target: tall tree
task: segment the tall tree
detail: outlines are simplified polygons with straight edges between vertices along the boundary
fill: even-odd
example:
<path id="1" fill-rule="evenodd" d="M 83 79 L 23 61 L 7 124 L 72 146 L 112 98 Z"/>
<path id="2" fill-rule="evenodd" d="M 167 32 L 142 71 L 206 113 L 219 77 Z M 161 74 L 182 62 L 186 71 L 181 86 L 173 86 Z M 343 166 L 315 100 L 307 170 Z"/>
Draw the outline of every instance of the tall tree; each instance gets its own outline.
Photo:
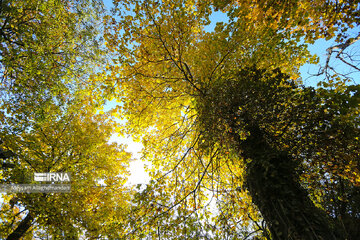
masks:
<path id="1" fill-rule="evenodd" d="M 39 125 L 34 125 L 31 131 L 15 136 L 6 136 L 7 144 L 17 156 L 13 159 L 15 167 L 11 169 L 7 169 L 2 172 L 3 179 L 1 183 L 22 184 L 36 184 L 33 180 L 33 172 L 66 172 L 71 174 L 71 192 L 67 193 L 9 193 L 11 197 L 8 202 L 1 205 L 6 217 L 2 224 L 2 234 L 10 239 L 20 239 L 30 229 L 29 235 L 38 236 L 44 229 L 47 235 L 55 237 L 63 235 L 77 239 L 83 234 L 89 237 L 97 237 L 111 233 L 113 229 L 109 228 L 111 224 L 115 224 L 111 219 L 115 217 L 120 221 L 121 215 L 120 209 L 126 212 L 126 204 L 130 191 L 124 185 L 127 173 L 126 169 L 130 156 L 121 145 L 107 143 L 113 131 L 113 127 L 105 114 L 98 115 L 89 109 L 82 111 L 87 102 L 75 102 L 77 107 L 63 114 L 50 111 L 46 122 Z M 115 201 L 120 201 L 121 205 L 117 205 Z M 25 218 L 20 217 L 25 213 L 27 214 Z M 20 208 L 23 213 L 19 214 Z"/>
<path id="2" fill-rule="evenodd" d="M 300 87 L 298 68 L 307 61 L 316 62 L 299 40 L 304 35 L 310 42 L 328 34 L 333 37 L 337 31 L 346 32 L 345 27 L 357 22 L 357 8 L 348 1 L 340 9 L 328 8 L 331 13 L 341 12 L 334 20 L 325 21 L 333 14 L 322 15 L 322 1 L 316 2 L 316 9 L 308 8 L 311 1 L 275 6 L 282 9 L 278 14 L 279 18 L 272 17 L 275 7 L 258 0 L 259 7 L 251 1 L 233 2 L 220 6 L 220 1 L 214 3 L 215 7 L 228 11 L 229 23 L 217 23 L 214 32 L 205 32 L 204 28 L 213 9 L 211 1 L 139 1 L 115 1 L 114 12 L 119 14 L 118 18 L 107 16 L 108 24 L 106 39 L 108 47 L 119 56 L 113 60 L 118 64 L 110 66 L 109 80 L 113 80 L 116 94 L 125 104 L 119 111 L 128 119 L 126 128 L 129 133 L 142 139 L 145 147 L 144 158 L 152 162 L 151 176 L 156 179 L 166 179 L 173 205 L 192 206 L 194 214 L 207 204 L 210 196 L 217 198 L 222 213 L 217 215 L 216 222 L 228 229 L 236 228 L 236 223 L 249 224 L 250 220 L 259 221 L 258 209 L 265 220 L 273 239 L 340 239 L 351 238 L 350 232 L 357 228 L 338 228 L 336 216 L 331 212 L 326 213 L 321 205 L 325 201 L 318 192 L 329 194 L 322 184 L 328 181 L 337 185 L 340 177 L 347 187 L 355 190 L 359 183 L 359 167 L 355 157 L 360 153 L 357 141 L 359 121 L 358 117 L 359 99 L 358 86 L 347 87 L 343 84 L 338 84 L 335 89 L 316 89 Z M 311 12 L 315 13 L 316 28 L 310 20 L 298 24 L 299 13 L 306 13 L 309 19 Z M 154 194 L 164 214 L 172 210 L 173 206 L 162 206 L 162 198 Z M 340 190 L 332 189 L 333 193 L 338 196 Z M 235 207 L 233 211 L 228 211 L 230 204 Z M 290 23 L 289 28 L 282 28 L 285 23 Z M 320 23 L 329 24 L 318 29 Z M 348 41 L 338 36 L 338 41 Z M 350 221 L 356 222 L 356 217 Z"/>
<path id="3" fill-rule="evenodd" d="M 107 143 L 116 126 L 108 114 L 100 112 L 106 93 L 101 90 L 104 86 L 98 66 L 105 62 L 105 51 L 99 36 L 103 11 L 102 1 L 51 1 L 12 1 L 2 0 L 0 8 L 0 55 L 1 78 L 0 93 L 0 137 L 2 141 L 1 156 L 2 163 L 0 183 L 5 184 L 34 184 L 32 173 L 37 172 L 68 172 L 72 174 L 71 193 L 10 193 L 2 195 L 0 235 L 2 239 L 31 239 L 35 237 L 70 238 L 77 239 L 84 236 L 90 238 L 109 237 L 121 230 L 121 220 L 126 208 L 130 190 L 124 186 L 127 166 L 130 156 L 121 145 Z"/>

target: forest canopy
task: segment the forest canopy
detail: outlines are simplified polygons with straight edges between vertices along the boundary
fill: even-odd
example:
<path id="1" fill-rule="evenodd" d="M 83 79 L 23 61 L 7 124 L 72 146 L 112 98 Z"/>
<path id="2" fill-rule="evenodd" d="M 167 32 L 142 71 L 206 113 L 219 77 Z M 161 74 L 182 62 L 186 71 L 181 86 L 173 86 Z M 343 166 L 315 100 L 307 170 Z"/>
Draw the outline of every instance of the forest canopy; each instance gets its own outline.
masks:
<path id="1" fill-rule="evenodd" d="M 161 239 L 344 239 L 357 239 L 360 234 L 360 122 L 359 113 L 360 99 L 358 46 L 360 17 L 360 7 L 358 1 L 297 1 L 137 0 L 114 0 L 111 11 L 106 12 L 100 0 L 60 1 L 13 1 L 1 0 L 0 60 L 1 68 L 0 136 L 1 184 L 35 184 L 31 177 L 34 172 L 68 172 L 72 174 L 71 193 L 2 193 L 0 237 L 6 239 Z M 108 142 L 114 134 L 129 136 L 143 144 L 142 159 L 148 163 L 149 183 L 135 186 L 126 182 L 129 163 L 133 160 L 125 145 Z M 319 69 L 313 76 L 318 85 L 304 86 L 300 66 L 311 63 Z M 321 39 L 334 43 L 323 53 L 325 60 L 320 62 L 307 48 Z M 205 30 L 219 10 L 227 18 L 217 21 L 213 31 Z M 107 102 L 114 99 L 119 103 L 109 111 L 105 107 Z"/>

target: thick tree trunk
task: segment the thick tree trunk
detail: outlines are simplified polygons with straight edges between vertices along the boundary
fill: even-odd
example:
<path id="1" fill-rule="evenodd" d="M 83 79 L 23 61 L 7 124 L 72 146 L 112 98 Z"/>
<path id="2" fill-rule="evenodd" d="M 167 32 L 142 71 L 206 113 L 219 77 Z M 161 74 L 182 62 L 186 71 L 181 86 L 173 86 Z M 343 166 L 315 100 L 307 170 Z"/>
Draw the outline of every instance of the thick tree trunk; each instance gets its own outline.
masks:
<path id="1" fill-rule="evenodd" d="M 33 219 L 34 219 L 31 213 L 28 213 L 26 217 L 22 220 L 18 226 L 7 238 L 7 240 L 16 240 L 21 239 L 26 232 L 32 225 Z"/>
<path id="2" fill-rule="evenodd" d="M 252 127 L 250 130 L 251 135 L 247 140 L 241 143 L 241 148 L 245 157 L 252 159 L 247 168 L 246 183 L 254 203 L 257 205 L 269 227 L 273 239 L 286 240 L 334 240 L 345 239 L 336 232 L 336 228 L 331 219 L 322 210 L 318 209 L 310 199 L 305 189 L 303 189 L 299 183 L 296 171 L 296 164 L 286 153 L 280 152 L 274 149 L 267 143 L 261 130 L 257 127 Z"/>

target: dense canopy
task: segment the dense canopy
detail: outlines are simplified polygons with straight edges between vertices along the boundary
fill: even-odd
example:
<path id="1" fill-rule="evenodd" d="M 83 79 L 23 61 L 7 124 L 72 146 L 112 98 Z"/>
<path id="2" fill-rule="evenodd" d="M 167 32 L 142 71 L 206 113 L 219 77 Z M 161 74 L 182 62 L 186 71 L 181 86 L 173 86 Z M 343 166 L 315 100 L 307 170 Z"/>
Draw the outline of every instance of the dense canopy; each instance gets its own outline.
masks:
<path id="1" fill-rule="evenodd" d="M 0 137 L 1 141 L 1 184 L 34 183 L 31 177 L 34 172 L 71 172 L 71 193 L 8 193 L 2 195 L 0 237 L 8 239 L 32 239 L 40 237 L 79 239 L 252 239 L 356 239 L 360 234 L 360 119 L 359 115 L 360 99 L 358 46 L 360 7 L 356 1 L 302 1 L 130 0 L 114 0 L 112 11 L 105 13 L 101 1 L 40 1 L 1 1 L 1 59 Z M 129 136 L 143 144 L 142 156 L 151 179 L 150 183 L 134 186 L 125 182 L 131 157 L 123 145 L 108 142 L 113 134 Z M 308 46 L 316 43 L 320 38 L 334 43 L 324 54 L 324 62 L 309 52 Z M 318 85 L 304 86 L 300 66 L 315 63 L 319 71 L 313 74 Z M 106 101 L 116 99 L 119 103 L 109 111 L 104 111 Z M 213 19 L 216 13 L 224 19 Z"/>

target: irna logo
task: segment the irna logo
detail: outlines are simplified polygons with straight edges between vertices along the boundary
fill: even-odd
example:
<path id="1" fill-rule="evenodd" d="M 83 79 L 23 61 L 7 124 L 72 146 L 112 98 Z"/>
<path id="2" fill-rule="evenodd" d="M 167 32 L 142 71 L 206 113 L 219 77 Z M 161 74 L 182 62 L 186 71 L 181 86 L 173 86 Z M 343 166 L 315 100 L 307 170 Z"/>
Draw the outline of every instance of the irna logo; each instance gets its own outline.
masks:
<path id="1" fill-rule="evenodd" d="M 34 181 L 51 182 L 69 182 L 70 180 L 70 173 L 34 173 Z"/>

